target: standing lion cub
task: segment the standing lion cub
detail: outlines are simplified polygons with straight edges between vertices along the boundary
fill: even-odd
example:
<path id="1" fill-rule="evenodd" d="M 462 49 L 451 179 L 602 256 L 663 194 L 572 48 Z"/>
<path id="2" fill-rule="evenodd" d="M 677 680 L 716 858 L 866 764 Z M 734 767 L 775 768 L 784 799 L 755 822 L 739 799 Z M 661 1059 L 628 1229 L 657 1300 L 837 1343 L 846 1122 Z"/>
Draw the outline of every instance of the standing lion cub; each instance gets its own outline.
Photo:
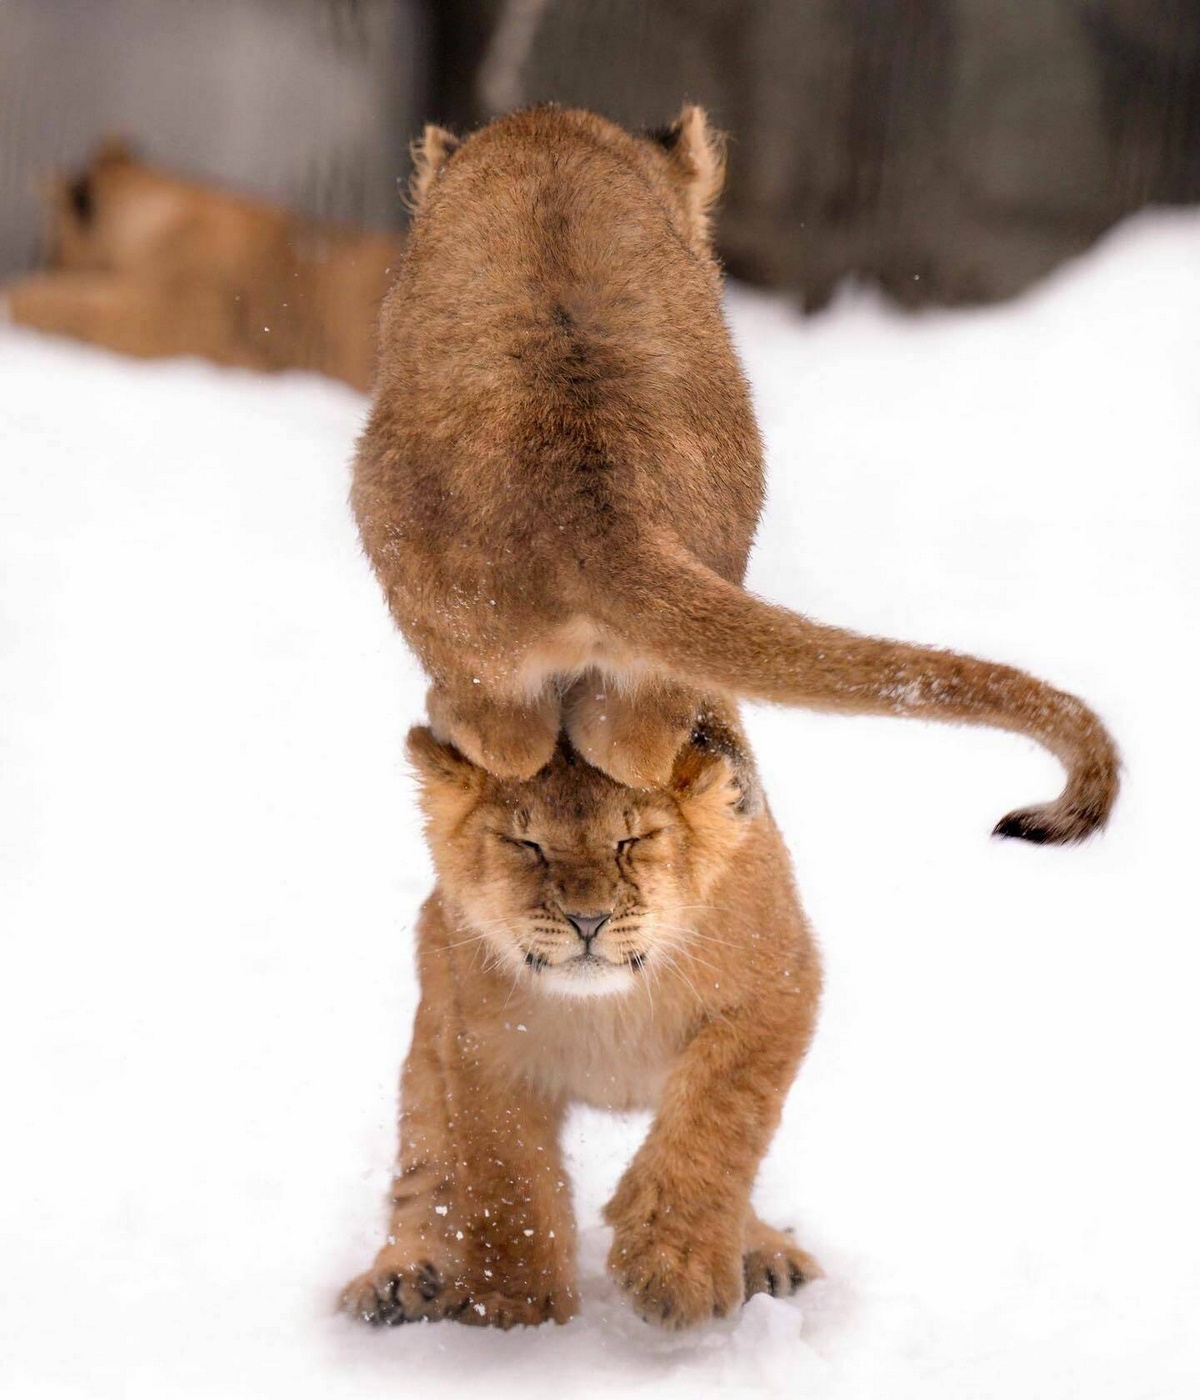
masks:
<path id="1" fill-rule="evenodd" d="M 421 998 L 402 1084 L 401 1142 L 387 1239 L 371 1268 L 346 1288 L 347 1310 L 376 1325 L 442 1318 L 502 1327 L 565 1320 L 576 1311 L 574 1225 L 558 1130 L 570 1103 L 655 1111 L 654 1123 L 605 1211 L 614 1233 L 608 1267 L 643 1318 L 680 1329 L 728 1313 L 754 1292 L 789 1293 L 820 1270 L 789 1234 L 760 1221 L 750 1206 L 751 1187 L 814 1025 L 821 980 L 816 951 L 793 887 L 786 850 L 766 808 L 747 813 L 725 740 L 699 730 L 680 748 L 668 787 L 650 792 L 622 788 L 560 742 L 548 766 L 528 782 L 497 779 L 436 740 L 427 728 L 409 735 L 439 884 L 422 911 L 418 933 Z"/>
<path id="2" fill-rule="evenodd" d="M 741 586 L 764 492 L 761 450 L 747 387 L 722 317 L 720 279 L 709 241 L 709 212 L 723 179 L 721 149 L 696 106 L 659 134 L 637 136 L 587 112 L 543 107 L 506 116 L 461 142 L 431 126 L 416 151 L 415 214 L 407 250 L 383 310 L 375 402 L 357 457 L 352 499 L 365 546 L 395 619 L 431 676 L 430 716 L 435 732 L 500 777 L 531 777 L 550 760 L 563 726 L 581 754 L 616 780 L 638 786 L 663 784 L 699 713 L 727 719 L 733 697 L 745 696 L 849 713 L 885 713 L 997 726 L 1032 736 L 1062 759 L 1069 779 L 1058 800 L 1008 815 L 996 831 L 1037 841 L 1076 841 L 1105 823 L 1118 789 L 1118 756 L 1102 723 L 1082 702 L 1010 667 L 827 627 L 757 599 Z"/>

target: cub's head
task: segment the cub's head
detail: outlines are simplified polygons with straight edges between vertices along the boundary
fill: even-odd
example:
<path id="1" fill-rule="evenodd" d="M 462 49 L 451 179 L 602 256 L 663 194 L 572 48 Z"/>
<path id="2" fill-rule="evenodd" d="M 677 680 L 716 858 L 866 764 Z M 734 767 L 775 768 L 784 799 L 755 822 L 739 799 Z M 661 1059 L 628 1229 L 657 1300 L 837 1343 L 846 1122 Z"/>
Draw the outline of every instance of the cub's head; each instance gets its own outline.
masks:
<path id="1" fill-rule="evenodd" d="M 447 900 L 487 958 L 552 994 L 582 997 L 618 993 L 670 963 L 744 836 L 749 819 L 742 811 L 742 794 L 730 761 L 700 734 L 681 750 L 669 788 L 647 791 L 623 787 L 584 761 L 563 741 L 551 762 L 529 782 L 497 780 L 421 727 L 411 730 L 407 750 L 419 777 L 430 847 Z"/>

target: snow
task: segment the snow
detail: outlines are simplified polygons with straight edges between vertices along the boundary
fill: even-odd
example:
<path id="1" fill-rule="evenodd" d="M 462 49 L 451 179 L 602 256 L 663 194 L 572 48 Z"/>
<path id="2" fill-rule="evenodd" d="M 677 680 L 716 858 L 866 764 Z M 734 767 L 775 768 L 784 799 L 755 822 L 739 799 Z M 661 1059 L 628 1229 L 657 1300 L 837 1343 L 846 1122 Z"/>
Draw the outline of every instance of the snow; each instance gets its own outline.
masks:
<path id="1" fill-rule="evenodd" d="M 1077 850 L 990 841 L 996 817 L 1057 790 L 1057 766 L 1029 743 L 1005 734 L 757 709 L 750 726 L 828 965 L 824 1019 L 759 1182 L 760 1211 L 797 1231 L 829 1273 L 791 1302 L 756 1297 L 738 1318 L 681 1338 L 637 1322 L 605 1279 L 599 1210 L 645 1124 L 581 1113 L 569 1133 L 582 1217 L 583 1315 L 566 1327 L 502 1334 L 443 1324 L 372 1333 L 333 1313 L 336 1292 L 378 1247 L 394 1132 L 394 1088 L 415 1002 L 411 926 L 431 879 L 400 746 L 424 691 L 359 554 L 345 505 L 350 452 L 365 404 L 348 390 L 302 375 L 267 380 L 188 362 L 139 365 L 6 327 L 0 333 L 0 910 L 5 936 L 0 1025 L 7 1126 L 0 1208 L 0 1378 L 19 1398 L 390 1397 L 408 1392 L 693 1397 L 710 1392 L 813 1397 L 1192 1397 L 1200 1379 L 1195 860 L 1197 527 L 1200 523 L 1200 216 L 1163 212 L 1134 221 L 1016 306 L 908 318 L 857 292 L 809 322 L 775 299 L 734 289 L 729 306 L 768 438 L 771 492 L 750 581 L 758 591 L 823 619 L 1017 662 L 1084 696 L 1107 717 L 1125 753 L 1126 786 L 1110 833 Z"/>

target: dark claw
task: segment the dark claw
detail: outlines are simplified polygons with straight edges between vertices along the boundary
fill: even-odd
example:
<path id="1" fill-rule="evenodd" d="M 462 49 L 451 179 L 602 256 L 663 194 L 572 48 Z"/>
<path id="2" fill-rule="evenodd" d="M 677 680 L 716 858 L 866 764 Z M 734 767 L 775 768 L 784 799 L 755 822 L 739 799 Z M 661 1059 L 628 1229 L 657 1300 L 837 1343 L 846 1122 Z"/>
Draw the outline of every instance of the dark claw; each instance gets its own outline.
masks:
<path id="1" fill-rule="evenodd" d="M 400 1280 L 396 1277 L 392 1277 L 376 1289 L 378 1305 L 375 1315 L 371 1320 L 374 1325 L 394 1326 L 407 1320 L 406 1312 L 399 1291 Z"/>
<path id="2" fill-rule="evenodd" d="M 436 1269 L 430 1261 L 422 1261 L 418 1267 L 416 1285 L 418 1291 L 423 1299 L 428 1302 L 437 1298 L 442 1290 L 442 1282 Z"/>

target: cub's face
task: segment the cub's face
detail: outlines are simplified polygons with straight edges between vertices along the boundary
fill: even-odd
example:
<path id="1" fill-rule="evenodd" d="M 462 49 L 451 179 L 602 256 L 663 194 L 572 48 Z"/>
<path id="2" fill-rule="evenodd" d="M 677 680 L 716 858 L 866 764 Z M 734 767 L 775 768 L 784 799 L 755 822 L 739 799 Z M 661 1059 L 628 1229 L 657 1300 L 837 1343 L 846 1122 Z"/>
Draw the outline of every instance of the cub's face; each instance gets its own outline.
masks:
<path id="1" fill-rule="evenodd" d="M 552 762 L 529 782 L 501 781 L 472 765 L 422 727 L 409 735 L 409 753 L 420 777 L 430 845 L 445 894 L 460 918 L 461 940 L 473 939 L 482 956 L 550 994 L 579 997 L 619 994 L 668 965 L 689 934 L 713 884 L 740 842 L 747 820 L 738 810 L 740 794 L 727 759 L 694 743 L 681 752 L 669 790 L 644 791 L 621 787 L 561 744 Z"/>

